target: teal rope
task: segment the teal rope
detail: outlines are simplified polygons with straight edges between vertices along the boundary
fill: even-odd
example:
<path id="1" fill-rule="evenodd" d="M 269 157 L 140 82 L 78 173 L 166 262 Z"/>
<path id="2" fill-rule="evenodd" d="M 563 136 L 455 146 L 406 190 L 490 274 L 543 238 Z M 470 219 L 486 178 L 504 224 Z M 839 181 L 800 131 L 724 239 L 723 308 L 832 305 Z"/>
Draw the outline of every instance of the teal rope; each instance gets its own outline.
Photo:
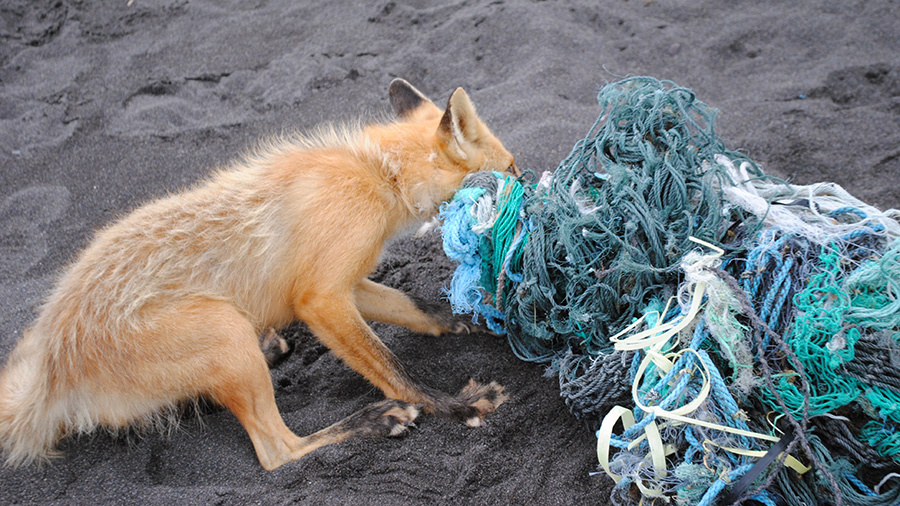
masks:
<path id="1" fill-rule="evenodd" d="M 799 417 L 800 458 L 818 467 L 791 486 L 782 477 L 791 472 L 777 466 L 755 484 L 758 502 L 797 504 L 818 498 L 855 505 L 867 503 L 866 472 L 890 472 L 900 444 L 893 425 L 900 417 L 900 368 L 889 357 L 900 354 L 900 242 L 885 248 L 887 222 L 869 224 L 866 212 L 877 211 L 856 201 L 865 211 L 841 199 L 832 212 L 809 217 L 819 203 L 768 177 L 741 155 L 727 149 L 714 130 L 715 112 L 686 89 L 650 78 L 632 78 L 604 87 L 598 95 L 602 115 L 554 172 L 535 186 L 507 180 L 499 192 L 501 175 L 468 180 L 467 199 L 455 200 L 443 209 L 445 247 L 460 261 L 448 294 L 455 309 L 486 317 L 489 326 L 506 329 L 513 352 L 524 361 L 549 362 L 559 371 L 560 389 L 572 411 L 595 424 L 610 403 L 630 399 L 628 378 L 633 378 L 641 353 L 613 352 L 607 338 L 676 293 L 682 280 L 681 261 L 695 246 L 687 238 L 693 236 L 724 247 L 722 278 L 731 281 L 707 292 L 708 299 L 692 344 L 715 379 L 713 394 L 701 408 L 705 416 L 742 424 L 755 431 L 766 431 L 768 412 Z M 685 459 L 672 475 L 652 482 L 691 504 L 712 503 L 724 486 L 715 479 L 748 465 L 746 460 L 704 446 L 705 439 L 726 437 L 701 430 L 673 431 L 665 436 Z M 749 164 L 755 187 L 780 203 L 769 207 L 766 226 L 722 189 L 731 184 L 726 167 L 714 162 L 717 155 Z M 639 395 L 669 406 L 696 395 L 699 385 L 687 376 L 659 378 L 653 370 L 647 370 Z M 636 414 L 637 424 L 613 438 L 612 445 L 622 448 L 614 459 L 623 475 L 643 460 L 647 442 L 628 448 L 653 417 Z M 829 433 L 843 435 L 823 442 L 815 439 L 816 416 L 838 409 L 851 418 L 828 418 Z M 844 226 L 827 245 L 815 228 L 827 220 Z M 617 485 L 612 499 L 624 497 L 634 474 Z M 472 217 L 494 204 L 493 223 Z M 853 466 L 831 457 L 828 452 L 858 458 Z M 750 449 L 759 443 L 739 438 L 727 443 Z M 879 494 L 878 501 L 889 501 L 900 494 L 893 489 Z M 777 195 L 795 195 L 790 203 Z"/>

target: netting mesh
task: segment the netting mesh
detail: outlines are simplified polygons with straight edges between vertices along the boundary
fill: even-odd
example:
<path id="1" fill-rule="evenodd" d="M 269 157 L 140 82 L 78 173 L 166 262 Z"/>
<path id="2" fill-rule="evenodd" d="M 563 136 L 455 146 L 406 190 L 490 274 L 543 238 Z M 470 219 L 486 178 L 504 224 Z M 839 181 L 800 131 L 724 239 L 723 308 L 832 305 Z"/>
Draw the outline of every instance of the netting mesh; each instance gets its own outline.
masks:
<path id="1" fill-rule="evenodd" d="M 445 252 L 460 263 L 448 292 L 454 310 L 484 319 L 495 332 L 506 332 L 514 354 L 525 360 L 550 363 L 559 376 L 561 394 L 572 412 L 594 426 L 616 452 L 608 453 L 607 472 L 618 480 L 612 501 L 625 504 L 635 497 L 674 498 L 682 504 L 712 504 L 726 494 L 732 500 L 796 504 L 816 498 L 853 504 L 891 504 L 900 494 L 892 474 L 900 470 L 900 343 L 900 212 L 874 209 L 832 184 L 793 186 L 763 174 L 753 162 L 726 147 L 714 130 L 715 112 L 684 88 L 650 78 L 635 78 L 605 86 L 598 95 L 601 116 L 558 168 L 533 185 L 498 174 L 477 174 L 443 210 Z M 633 403 L 632 424 L 615 433 L 607 423 L 613 405 Z M 754 466 L 770 446 L 776 423 L 789 433 L 769 466 Z M 785 455 L 796 455 L 816 469 L 799 476 L 800 461 L 783 468 Z M 639 332 L 644 336 L 632 342 L 609 339 L 624 331 Z M 714 255 L 696 245 L 695 238 L 722 250 Z"/>

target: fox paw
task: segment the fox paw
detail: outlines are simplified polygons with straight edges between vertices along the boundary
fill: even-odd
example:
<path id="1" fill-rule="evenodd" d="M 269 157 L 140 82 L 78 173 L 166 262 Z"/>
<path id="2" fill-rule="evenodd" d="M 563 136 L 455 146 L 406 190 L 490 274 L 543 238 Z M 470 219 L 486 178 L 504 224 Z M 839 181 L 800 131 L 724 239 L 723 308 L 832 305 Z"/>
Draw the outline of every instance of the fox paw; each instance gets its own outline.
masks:
<path id="1" fill-rule="evenodd" d="M 441 328 L 440 334 L 453 334 L 457 335 L 477 333 L 481 333 L 490 335 L 494 337 L 505 337 L 482 325 L 480 325 L 458 321 L 445 320 L 441 322 L 442 327 Z"/>
<path id="2" fill-rule="evenodd" d="M 275 328 L 269 328 L 267 332 L 260 339 L 260 347 L 268 365 L 271 368 L 281 363 L 291 355 L 293 351 L 293 344 L 289 342 L 276 332 Z"/>
<path id="3" fill-rule="evenodd" d="M 484 425 L 484 417 L 495 410 L 509 398 L 504 392 L 504 387 L 493 381 L 486 385 L 478 383 L 471 378 L 469 382 L 458 394 L 452 398 L 452 405 L 450 409 L 455 418 L 461 419 L 469 427 L 480 427 Z"/>
<path id="4" fill-rule="evenodd" d="M 471 326 L 463 322 L 458 321 L 450 317 L 439 314 L 428 314 L 430 322 L 429 327 L 425 332 L 434 336 L 440 336 L 450 334 L 460 335 L 463 334 L 471 334 L 472 330 Z"/>
<path id="5" fill-rule="evenodd" d="M 466 425 L 473 427 L 478 427 L 483 426 L 485 415 L 494 411 L 504 402 L 508 399 L 507 395 L 503 393 L 504 387 L 493 381 L 487 385 L 478 384 L 474 379 L 470 379 L 469 383 L 457 394 L 457 398 L 461 400 L 470 407 L 473 412 L 465 421 Z"/>
<path id="6" fill-rule="evenodd" d="M 428 321 L 427 325 L 428 329 L 423 329 L 424 332 L 436 336 L 448 334 L 470 334 L 473 330 L 472 326 L 459 320 L 460 318 L 450 313 L 449 307 L 410 296 L 418 309 L 423 312 Z"/>
<path id="7" fill-rule="evenodd" d="M 379 437 L 398 436 L 408 431 L 409 427 L 415 427 L 414 422 L 420 412 L 416 406 L 403 401 L 392 399 L 387 399 L 369 405 L 351 415 L 342 421 L 343 428 L 356 436 L 369 437 Z"/>

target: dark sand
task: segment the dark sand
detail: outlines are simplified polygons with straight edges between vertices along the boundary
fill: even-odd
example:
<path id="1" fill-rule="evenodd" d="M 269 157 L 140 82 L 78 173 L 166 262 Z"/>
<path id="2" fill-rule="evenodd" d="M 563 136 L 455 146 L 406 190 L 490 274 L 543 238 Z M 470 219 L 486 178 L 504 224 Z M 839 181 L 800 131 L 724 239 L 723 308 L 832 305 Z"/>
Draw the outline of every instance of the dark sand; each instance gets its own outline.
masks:
<path id="1" fill-rule="evenodd" d="M 147 200 L 183 188 L 246 150 L 260 136 L 337 120 L 377 116 L 388 108 L 386 89 L 392 77 L 404 77 L 442 104 L 455 86 L 465 86 L 494 131 L 518 157 L 519 167 L 540 171 L 554 168 L 599 115 L 594 96 L 603 83 L 642 73 L 678 82 L 721 111 L 718 130 L 732 148 L 743 148 L 769 172 L 802 183 L 834 180 L 871 205 L 900 207 L 900 8 L 896 1 L 576 1 L 570 2 L 480 1 L 302 2 L 290 1 L 150 1 L 4 0 L 0 5 L 0 357 L 5 357 L 31 320 L 57 274 L 89 240 L 94 230 Z M 437 339 L 381 324 L 374 327 L 415 376 L 442 390 L 457 390 L 469 376 L 505 383 L 512 398 L 478 430 L 428 416 L 405 438 L 352 441 L 329 447 L 270 473 L 260 469 L 246 434 L 230 413 L 208 406 L 200 420 L 188 414 L 171 435 L 96 435 L 63 441 L 63 456 L 48 466 L 0 470 L 0 503 L 113 503 L 190 504 L 299 503 L 605 504 L 612 481 L 589 473 L 596 469 L 593 435 L 567 412 L 554 378 L 542 377 L 544 367 L 515 360 L 504 340 L 481 333 Z M 312 432 L 381 397 L 376 391 L 300 330 L 293 332 L 299 351 L 273 373 L 278 403 L 289 426 L 300 434 Z M 391 246 L 374 278 L 423 298 L 438 301 L 452 269 L 435 235 L 422 239 L 403 239 Z"/>

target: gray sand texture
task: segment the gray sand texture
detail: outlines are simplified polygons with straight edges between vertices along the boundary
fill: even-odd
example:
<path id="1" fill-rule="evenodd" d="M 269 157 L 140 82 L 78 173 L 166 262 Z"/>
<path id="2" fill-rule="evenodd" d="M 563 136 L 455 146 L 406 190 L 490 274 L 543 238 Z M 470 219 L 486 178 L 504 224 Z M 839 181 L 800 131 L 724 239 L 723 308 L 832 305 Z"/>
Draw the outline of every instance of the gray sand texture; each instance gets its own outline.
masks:
<path id="1" fill-rule="evenodd" d="M 692 88 L 700 99 L 719 110 L 718 131 L 732 149 L 741 148 L 768 172 L 801 184 L 833 180 L 867 203 L 883 209 L 900 206 L 900 5 L 891 0 L 855 2 L 809 1 L 445 1 L 413 0 L 352 2 L 133 0 L 6 0 L 0 4 L 0 358 L 5 359 L 62 270 L 89 241 L 95 230 L 151 199 L 185 188 L 253 147 L 257 139 L 322 123 L 381 117 L 388 111 L 387 86 L 394 77 L 403 77 L 442 105 L 457 85 L 467 89 L 480 114 L 516 156 L 519 167 L 537 172 L 554 169 L 597 118 L 596 94 L 603 84 L 628 76 L 649 75 Z M 0 468 L 0 504 L 350 504 L 606 504 L 613 481 L 596 471 L 596 438 L 565 408 L 555 378 L 543 376 L 545 367 L 516 360 L 504 339 L 484 333 L 434 338 L 387 325 L 373 327 L 415 378 L 444 391 L 457 391 L 469 377 L 505 384 L 511 398 L 478 429 L 424 415 L 412 433 L 400 439 L 355 440 L 328 447 L 270 473 L 260 468 L 248 437 L 231 413 L 210 405 L 185 415 L 169 434 L 99 433 L 62 441 L 61 456 L 43 467 Z M 294 356 L 272 372 L 278 404 L 288 426 L 298 434 L 311 433 L 382 397 L 380 393 L 329 353 L 299 326 L 287 333 L 298 344 Z M 373 279 L 439 304 L 453 268 L 442 252 L 437 234 L 393 242 Z"/>

